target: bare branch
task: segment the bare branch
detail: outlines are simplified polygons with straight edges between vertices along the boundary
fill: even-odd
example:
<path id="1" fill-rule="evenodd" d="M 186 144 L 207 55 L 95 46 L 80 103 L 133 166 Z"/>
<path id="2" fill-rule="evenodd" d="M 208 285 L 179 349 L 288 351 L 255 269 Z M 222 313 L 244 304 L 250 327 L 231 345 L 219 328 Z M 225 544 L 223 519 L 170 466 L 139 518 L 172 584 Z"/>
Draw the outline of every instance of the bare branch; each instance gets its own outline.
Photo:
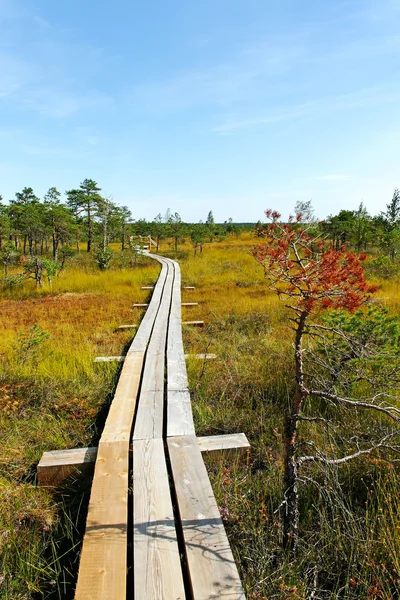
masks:
<path id="1" fill-rule="evenodd" d="M 326 465 L 339 465 L 350 461 L 363 455 L 367 455 L 379 449 L 389 450 L 400 454 L 400 447 L 387 445 L 387 441 L 400 434 L 400 432 L 393 432 L 386 436 L 378 443 L 366 449 L 361 449 L 354 453 L 338 459 L 329 459 L 321 454 L 310 456 L 304 456 L 297 459 L 297 463 L 299 467 L 308 462 L 320 462 Z"/>
<path id="2" fill-rule="evenodd" d="M 400 410 L 394 406 L 388 405 L 386 406 L 376 405 L 372 403 L 359 400 L 354 400 L 331 393 L 318 390 L 312 390 L 304 389 L 304 392 L 308 395 L 323 398 L 331 401 L 334 403 L 338 403 L 357 408 L 369 409 L 380 412 L 384 414 L 399 423 L 400 423 Z M 388 396 L 385 394 L 380 393 L 373 397 L 372 401 L 383 395 Z"/>

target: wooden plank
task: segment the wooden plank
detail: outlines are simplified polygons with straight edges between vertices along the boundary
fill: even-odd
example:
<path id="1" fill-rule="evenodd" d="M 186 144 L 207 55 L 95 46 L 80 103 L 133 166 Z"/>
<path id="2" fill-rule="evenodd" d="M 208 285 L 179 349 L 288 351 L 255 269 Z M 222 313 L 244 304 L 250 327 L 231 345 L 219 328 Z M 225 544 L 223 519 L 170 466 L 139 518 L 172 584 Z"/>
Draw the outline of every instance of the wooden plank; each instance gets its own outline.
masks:
<path id="1" fill-rule="evenodd" d="M 183 347 L 182 334 L 181 309 L 181 279 L 179 266 L 176 262 L 174 265 L 175 273 L 172 294 L 170 319 L 168 332 L 167 355 L 167 436 L 187 435 L 194 434 L 194 428 L 192 410 L 188 385 L 188 380 Z"/>
<path id="2" fill-rule="evenodd" d="M 101 438 L 100 442 L 114 442 L 125 441 L 129 443 L 133 420 L 138 397 L 139 388 L 144 360 L 145 352 L 132 352 L 127 355 L 120 375 L 112 404 L 111 404 L 109 412 Z"/>
<path id="3" fill-rule="evenodd" d="M 145 392 L 152 390 L 159 390 L 163 391 L 164 387 L 165 356 L 163 351 L 159 352 L 155 352 L 155 350 L 164 350 L 158 346 L 156 348 L 152 348 L 153 352 L 147 352 L 146 361 L 144 369 L 142 385 L 141 390 Z"/>
<path id="4" fill-rule="evenodd" d="M 129 351 L 145 351 L 147 347 L 150 336 L 158 310 L 164 286 L 168 271 L 168 266 L 166 261 L 157 257 L 151 256 L 161 263 L 161 271 L 153 292 L 148 309 L 144 315 L 142 320 L 130 347 Z"/>
<path id="5" fill-rule="evenodd" d="M 133 307 L 144 308 L 149 306 L 149 303 L 135 303 L 134 302 Z"/>
<path id="6" fill-rule="evenodd" d="M 137 324 L 123 324 L 118 327 L 117 330 L 123 330 L 136 328 L 138 327 Z"/>
<path id="7" fill-rule="evenodd" d="M 97 447 L 85 447 L 81 448 L 57 450 L 44 452 L 38 465 L 41 468 L 56 465 L 68 465 L 81 464 L 85 462 L 93 462 L 97 455 Z"/>
<path id="8" fill-rule="evenodd" d="M 96 357 L 94 358 L 94 362 L 122 362 L 125 360 L 126 356 L 127 355 L 122 355 L 124 356 L 104 356 Z"/>
<path id="9" fill-rule="evenodd" d="M 162 439 L 134 441 L 133 449 L 134 531 L 134 598 L 138 600 L 185 600 L 185 594 L 171 498 L 163 444 Z"/>
<path id="10" fill-rule="evenodd" d="M 167 400 L 167 437 L 186 435 L 195 435 L 190 394 L 188 390 L 168 390 Z"/>
<path id="11" fill-rule="evenodd" d="M 162 438 L 163 428 L 164 395 L 163 391 L 158 391 L 155 390 L 151 391 L 141 392 L 139 406 L 134 427 L 133 440 L 137 440 L 157 438 Z"/>
<path id="12" fill-rule="evenodd" d="M 183 325 L 192 326 L 203 327 L 204 325 L 204 321 L 183 321 L 182 323 Z"/>
<path id="13" fill-rule="evenodd" d="M 158 310 L 147 351 L 140 398 L 133 435 L 133 439 L 161 438 L 163 433 L 164 395 L 165 355 L 169 312 L 173 279 L 173 264 L 171 260 L 167 264 L 167 272 Z"/>
<path id="14" fill-rule="evenodd" d="M 181 303 L 181 306 L 184 307 L 192 307 L 197 306 L 200 304 L 197 302 L 185 302 Z"/>
<path id="15" fill-rule="evenodd" d="M 207 600 L 226 597 L 232 600 L 245 600 L 245 596 L 225 531 L 214 496 L 208 476 L 195 436 L 170 437 L 167 441 L 175 489 L 184 538 L 190 581 L 194 600 Z"/>
<path id="16" fill-rule="evenodd" d="M 211 354 L 185 354 L 185 359 L 195 359 L 208 360 L 212 360 L 217 358 L 217 355 L 215 354 L 209 353 Z"/>
<path id="17" fill-rule="evenodd" d="M 237 433 L 235 434 L 228 434 L 208 436 L 202 436 L 197 438 L 198 447 L 202 453 L 213 453 L 219 455 L 223 454 L 225 456 L 231 454 L 241 453 L 246 457 L 250 449 L 250 444 L 245 434 L 243 433 Z"/>
<path id="18" fill-rule="evenodd" d="M 81 556 L 78 580 L 75 593 L 75 600 L 95 600 L 126 599 L 127 543 L 128 459 L 129 442 L 112 442 L 100 444 L 96 463 L 85 533 Z"/>
<path id="19" fill-rule="evenodd" d="M 38 484 L 42 486 L 60 487 L 67 479 L 76 474 L 84 474 L 88 476 L 92 475 L 94 470 L 94 464 L 97 454 L 97 447 L 91 447 L 87 448 L 81 448 L 75 449 L 44 452 L 37 467 L 37 472 Z"/>
<path id="20" fill-rule="evenodd" d="M 58 487 L 67 479 L 75 474 L 92 476 L 98 451 L 97 447 L 87 447 L 63 450 L 57 450 L 44 452 L 39 463 L 37 468 L 38 484 L 42 486 L 47 486 Z M 197 437 L 197 441 L 201 452 L 226 455 L 227 454 L 239 452 L 247 455 L 250 445 L 244 432 L 243 433 L 229 434 Z M 169 428 L 170 435 L 173 435 L 173 431 Z M 180 399 L 179 408 L 183 404 Z M 179 433 L 175 435 L 183 435 L 187 433 Z M 194 430 L 188 431 L 192 435 Z M 184 423 L 188 422 L 185 418 Z M 183 430 L 177 429 L 179 432 Z"/>
<path id="21" fill-rule="evenodd" d="M 182 391 L 188 389 L 188 382 L 186 369 L 182 371 L 181 364 L 185 365 L 185 359 L 182 351 L 181 356 L 178 356 L 174 359 L 170 359 L 168 362 L 167 380 L 168 382 L 168 390 L 180 390 Z"/>

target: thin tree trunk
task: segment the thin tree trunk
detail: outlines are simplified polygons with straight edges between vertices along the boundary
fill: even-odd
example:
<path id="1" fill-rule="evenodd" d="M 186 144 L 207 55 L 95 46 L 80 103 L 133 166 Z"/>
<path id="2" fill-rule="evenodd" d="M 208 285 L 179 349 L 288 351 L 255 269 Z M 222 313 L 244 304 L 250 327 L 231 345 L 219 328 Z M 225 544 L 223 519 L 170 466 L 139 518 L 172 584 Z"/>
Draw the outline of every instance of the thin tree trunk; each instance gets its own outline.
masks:
<path id="1" fill-rule="evenodd" d="M 57 262 L 58 258 L 58 250 L 59 242 L 58 238 L 54 235 L 53 236 L 53 258 L 54 262 Z"/>
<path id="2" fill-rule="evenodd" d="M 125 249 L 125 224 L 123 221 L 122 225 L 121 242 L 121 250 L 124 251 Z"/>
<path id="3" fill-rule="evenodd" d="M 87 225 L 88 229 L 87 248 L 87 252 L 91 252 L 92 246 L 92 227 L 91 214 L 91 210 L 90 203 L 88 203 L 87 212 Z"/>
<path id="4" fill-rule="evenodd" d="M 297 548 L 298 538 L 299 519 L 300 513 L 299 509 L 298 480 L 298 467 L 295 454 L 296 450 L 298 419 L 299 414 L 300 415 L 305 397 L 304 388 L 304 380 L 302 354 L 302 338 L 308 314 L 307 312 L 302 312 L 297 323 L 295 346 L 296 384 L 296 388 L 294 400 L 289 414 L 285 417 L 284 426 L 284 476 L 283 499 L 284 510 L 283 523 L 283 546 L 294 554 Z"/>

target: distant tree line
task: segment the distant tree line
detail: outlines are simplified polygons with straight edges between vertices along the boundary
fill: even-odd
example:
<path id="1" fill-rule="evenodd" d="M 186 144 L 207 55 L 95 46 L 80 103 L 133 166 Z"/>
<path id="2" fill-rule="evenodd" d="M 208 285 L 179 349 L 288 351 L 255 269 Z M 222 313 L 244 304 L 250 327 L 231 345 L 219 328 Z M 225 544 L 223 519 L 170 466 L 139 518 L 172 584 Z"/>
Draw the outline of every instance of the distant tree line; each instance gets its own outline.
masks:
<path id="1" fill-rule="evenodd" d="M 205 243 L 224 239 L 228 235 L 237 235 L 244 228 L 236 226 L 230 218 L 223 224 L 215 224 L 212 211 L 209 212 L 204 223 L 190 224 L 185 223 L 177 212 L 173 213 L 169 208 L 163 217 L 160 213 L 151 222 L 144 219 L 134 219 L 128 207 L 119 205 L 110 198 L 103 195 L 97 182 L 91 179 L 85 179 L 77 188 L 66 190 L 64 198 L 56 187 L 51 187 L 41 200 L 30 187 L 26 187 L 6 203 L 0 198 L 0 261 L 4 267 L 4 274 L 7 278 L 9 266 L 19 260 L 28 271 L 27 276 L 33 276 L 40 285 L 42 272 L 52 273 L 51 277 L 63 266 L 67 257 L 75 252 L 79 252 L 83 243 L 87 251 L 95 254 L 100 268 L 107 268 L 112 252 L 108 244 L 120 242 L 122 252 L 128 248 L 135 249 L 148 235 L 156 242 L 157 250 L 163 240 L 167 241 L 174 251 L 178 251 L 179 244 L 189 238 L 192 244 L 195 255 L 202 252 Z"/>
<path id="2" fill-rule="evenodd" d="M 185 223 L 177 212 L 166 211 L 165 215 L 158 214 L 152 221 L 134 219 L 128 207 L 119 205 L 110 198 L 103 195 L 97 182 L 86 178 L 77 188 L 66 190 L 64 198 L 56 187 L 51 187 L 41 200 L 30 187 L 26 187 L 6 204 L 0 195 L 0 258 L 7 276 L 9 266 L 18 255 L 32 259 L 43 256 L 50 257 L 54 263 L 63 264 L 68 253 L 79 252 L 83 242 L 88 253 L 94 251 L 100 268 L 106 268 L 111 258 L 110 242 L 119 242 L 123 251 L 149 235 L 154 240 L 158 249 L 162 241 L 168 244 L 175 253 L 183 241 L 190 239 L 195 255 L 202 252 L 205 244 L 215 241 L 221 241 L 231 235 L 238 236 L 241 231 L 254 228 L 251 223 L 235 224 L 231 218 L 220 224 L 216 224 L 211 210 L 205 220 L 195 224 Z M 342 210 L 336 215 L 331 215 L 321 222 L 317 222 L 310 202 L 297 202 L 294 212 L 301 212 L 305 222 L 314 222 L 321 234 L 331 240 L 334 249 L 353 248 L 359 252 L 378 247 L 393 264 L 400 251 L 400 191 L 395 189 L 392 199 L 386 206 L 386 210 L 375 216 L 370 216 L 362 202 L 357 210 Z M 255 234 L 262 237 L 263 224 L 259 221 L 255 226 Z"/>
<path id="3" fill-rule="evenodd" d="M 394 263 L 400 251 L 400 191 L 396 188 L 390 201 L 386 206 L 386 210 L 381 212 L 376 216 L 371 216 L 362 202 L 356 211 L 343 209 L 336 215 L 329 215 L 325 220 L 318 222 L 315 218 L 311 202 L 296 202 L 294 214 L 302 213 L 303 222 L 307 223 L 314 222 L 316 230 L 319 230 L 320 234 L 331 241 L 332 247 L 336 251 L 349 248 L 359 252 L 364 252 L 373 248 L 379 249 Z M 259 221 L 256 225 L 256 236 L 262 237 L 265 226 Z"/>

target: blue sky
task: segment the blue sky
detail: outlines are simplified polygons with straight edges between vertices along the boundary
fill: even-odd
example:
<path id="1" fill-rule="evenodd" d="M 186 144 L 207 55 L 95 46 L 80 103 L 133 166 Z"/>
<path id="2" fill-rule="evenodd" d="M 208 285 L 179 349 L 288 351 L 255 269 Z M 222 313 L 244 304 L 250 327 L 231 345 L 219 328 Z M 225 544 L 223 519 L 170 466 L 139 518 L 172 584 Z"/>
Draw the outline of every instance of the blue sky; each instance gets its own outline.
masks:
<path id="1" fill-rule="evenodd" d="M 28 185 L 41 197 L 51 185 L 63 192 L 88 177 L 97 181 L 105 193 L 132 210 L 134 217 L 151 219 L 169 208 L 187 221 L 204 220 L 211 209 L 216 220 L 253 221 L 263 218 L 263 210 L 270 207 L 288 215 L 297 200 L 311 200 L 320 219 L 343 208 L 356 209 L 362 200 L 372 215 L 384 210 L 400 180 L 400 0 L 149 0 L 145 2 L 74 0 L 0 0 L 0 192 L 6 200 Z"/>

